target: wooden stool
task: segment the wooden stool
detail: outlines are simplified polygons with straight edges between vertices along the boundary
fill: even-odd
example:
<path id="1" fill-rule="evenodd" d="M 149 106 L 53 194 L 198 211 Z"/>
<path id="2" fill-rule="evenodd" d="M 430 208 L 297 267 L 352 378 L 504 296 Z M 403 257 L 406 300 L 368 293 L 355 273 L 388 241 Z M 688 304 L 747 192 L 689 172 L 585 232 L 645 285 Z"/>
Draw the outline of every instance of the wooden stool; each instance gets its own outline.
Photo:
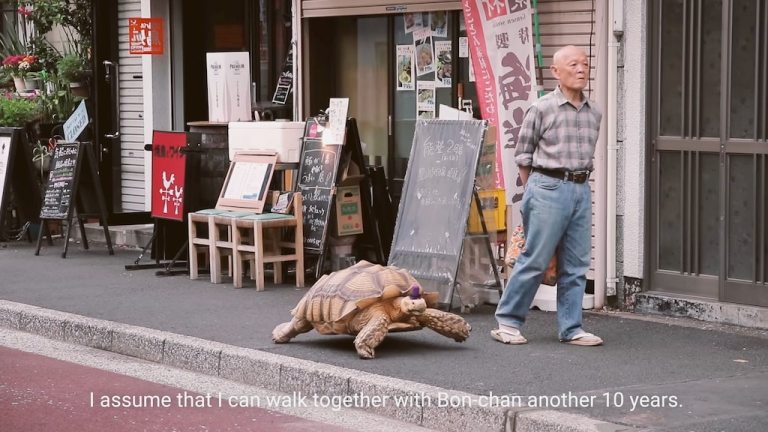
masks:
<path id="1" fill-rule="evenodd" d="M 198 259 L 201 252 L 208 260 L 210 253 L 210 244 L 209 217 L 213 215 L 225 212 L 224 210 L 208 209 L 188 214 L 188 233 L 189 255 L 189 263 L 190 279 L 197 279 L 199 275 L 199 263 Z M 203 236 L 201 231 L 204 231 L 205 235 Z"/>
<path id="2" fill-rule="evenodd" d="M 233 263 L 234 251 L 234 243 L 232 240 L 232 221 L 244 217 L 256 215 L 251 212 L 240 212 L 228 211 L 208 216 L 210 268 L 211 283 L 217 284 L 222 283 L 222 275 L 221 260 L 223 256 L 229 256 L 227 272 L 229 276 L 242 271 L 239 268 L 239 263 Z"/>
<path id="3" fill-rule="evenodd" d="M 231 219 L 232 239 L 234 246 L 234 256 L 235 270 L 233 281 L 235 287 L 242 288 L 242 262 L 248 260 L 251 264 L 251 276 L 255 281 L 257 291 L 263 291 L 265 283 L 264 268 L 265 263 L 272 263 L 274 267 L 274 284 L 282 283 L 282 262 L 294 261 L 296 265 L 296 287 L 304 287 L 303 226 L 302 202 L 300 193 L 294 193 L 290 214 L 267 213 Z M 293 228 L 293 241 L 283 241 L 284 230 Z M 283 254 L 284 248 L 289 253 Z"/>

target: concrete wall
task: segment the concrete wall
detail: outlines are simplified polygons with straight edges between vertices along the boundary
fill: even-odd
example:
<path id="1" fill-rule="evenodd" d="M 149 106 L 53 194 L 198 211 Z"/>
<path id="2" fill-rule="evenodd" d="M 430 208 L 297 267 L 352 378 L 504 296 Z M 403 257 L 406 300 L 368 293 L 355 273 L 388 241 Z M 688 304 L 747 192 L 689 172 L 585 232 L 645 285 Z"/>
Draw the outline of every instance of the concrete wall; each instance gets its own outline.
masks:
<path id="1" fill-rule="evenodd" d="M 619 263 L 619 279 L 626 277 L 642 279 L 645 265 L 645 240 L 647 236 L 645 196 L 647 192 L 647 178 L 646 153 L 647 142 L 646 117 L 649 113 L 646 95 L 650 78 L 647 73 L 648 54 L 647 35 L 648 0 L 624 1 L 624 32 L 619 55 L 619 64 L 623 67 L 619 70 L 618 109 L 619 113 L 618 138 L 619 142 L 617 219 L 619 223 L 617 257 Z"/>

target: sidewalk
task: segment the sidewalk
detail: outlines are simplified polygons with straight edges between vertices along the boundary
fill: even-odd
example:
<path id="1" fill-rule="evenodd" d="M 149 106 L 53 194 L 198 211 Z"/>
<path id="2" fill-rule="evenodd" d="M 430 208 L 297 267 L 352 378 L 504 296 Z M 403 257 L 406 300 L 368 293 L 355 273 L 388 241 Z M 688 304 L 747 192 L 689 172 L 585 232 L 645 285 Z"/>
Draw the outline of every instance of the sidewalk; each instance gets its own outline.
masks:
<path id="1" fill-rule="evenodd" d="M 492 307 L 481 307 L 464 316 L 474 328 L 469 340 L 461 345 L 428 330 L 389 335 L 376 352 L 376 360 L 359 360 L 349 336 L 328 337 L 312 333 L 301 335 L 288 344 L 275 346 L 269 337 L 274 326 L 290 319 L 289 311 L 307 290 L 288 286 L 269 286 L 261 293 L 251 288 L 235 289 L 229 284 L 213 285 L 204 279 L 192 281 L 183 276 L 157 277 L 152 270 L 126 272 L 123 268 L 137 257 L 138 251 L 118 250 L 112 258 L 99 246 L 87 251 L 72 243 L 67 259 L 60 259 L 61 240 L 53 248 L 47 247 L 35 258 L 33 245 L 12 242 L 0 250 L 0 301 L 0 326 L 13 327 L 62 339 L 73 337 L 83 328 L 108 332 L 103 348 L 112 349 L 119 335 L 138 334 L 159 344 L 143 346 L 143 354 L 162 362 L 185 367 L 209 367 L 212 374 L 232 373 L 235 379 L 253 380 L 283 390 L 317 391 L 333 396 L 363 392 L 369 395 L 424 393 L 434 397 L 427 406 L 395 409 L 391 405 L 382 409 L 388 415 L 438 430 L 620 430 L 632 428 L 674 431 L 703 430 L 768 430 L 768 332 L 683 320 L 605 313 L 584 313 L 585 328 L 606 340 L 604 347 L 588 348 L 565 345 L 557 342 L 555 314 L 533 311 L 524 333 L 530 342 L 522 346 L 508 346 L 492 341 L 488 334 L 495 324 Z M 524 402 L 547 402 L 552 405 L 528 409 L 478 406 L 479 401 L 502 395 L 519 395 Z M 225 373 L 225 359 L 236 358 L 267 366 L 259 370 L 233 367 Z M 438 398 L 454 395 L 454 408 L 439 407 Z M 477 395 L 472 402 L 464 395 Z M 99 319 L 88 320 L 70 314 Z M 130 325 L 122 326 L 101 320 Z"/>

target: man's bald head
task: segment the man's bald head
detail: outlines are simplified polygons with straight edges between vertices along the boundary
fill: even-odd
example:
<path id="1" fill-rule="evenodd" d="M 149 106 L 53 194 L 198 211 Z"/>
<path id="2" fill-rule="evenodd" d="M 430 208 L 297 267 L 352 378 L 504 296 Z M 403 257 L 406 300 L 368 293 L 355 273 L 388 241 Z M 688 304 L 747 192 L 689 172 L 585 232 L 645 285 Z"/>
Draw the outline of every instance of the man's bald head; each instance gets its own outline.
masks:
<path id="1" fill-rule="evenodd" d="M 553 56 L 553 62 L 551 68 L 552 74 L 558 81 L 563 92 L 581 92 L 586 86 L 589 76 L 589 65 L 586 52 L 581 48 L 571 45 L 560 48 Z"/>

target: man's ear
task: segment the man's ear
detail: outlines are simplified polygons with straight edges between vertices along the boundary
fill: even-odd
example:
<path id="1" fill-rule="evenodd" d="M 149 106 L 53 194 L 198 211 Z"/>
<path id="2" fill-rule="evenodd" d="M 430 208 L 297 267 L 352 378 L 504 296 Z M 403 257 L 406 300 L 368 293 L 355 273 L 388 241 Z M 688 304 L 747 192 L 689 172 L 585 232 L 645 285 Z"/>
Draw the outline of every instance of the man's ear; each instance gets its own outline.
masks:
<path id="1" fill-rule="evenodd" d="M 556 65 L 554 64 L 553 63 L 550 67 L 550 70 L 552 74 L 555 78 L 559 80 L 559 71 Z"/>

